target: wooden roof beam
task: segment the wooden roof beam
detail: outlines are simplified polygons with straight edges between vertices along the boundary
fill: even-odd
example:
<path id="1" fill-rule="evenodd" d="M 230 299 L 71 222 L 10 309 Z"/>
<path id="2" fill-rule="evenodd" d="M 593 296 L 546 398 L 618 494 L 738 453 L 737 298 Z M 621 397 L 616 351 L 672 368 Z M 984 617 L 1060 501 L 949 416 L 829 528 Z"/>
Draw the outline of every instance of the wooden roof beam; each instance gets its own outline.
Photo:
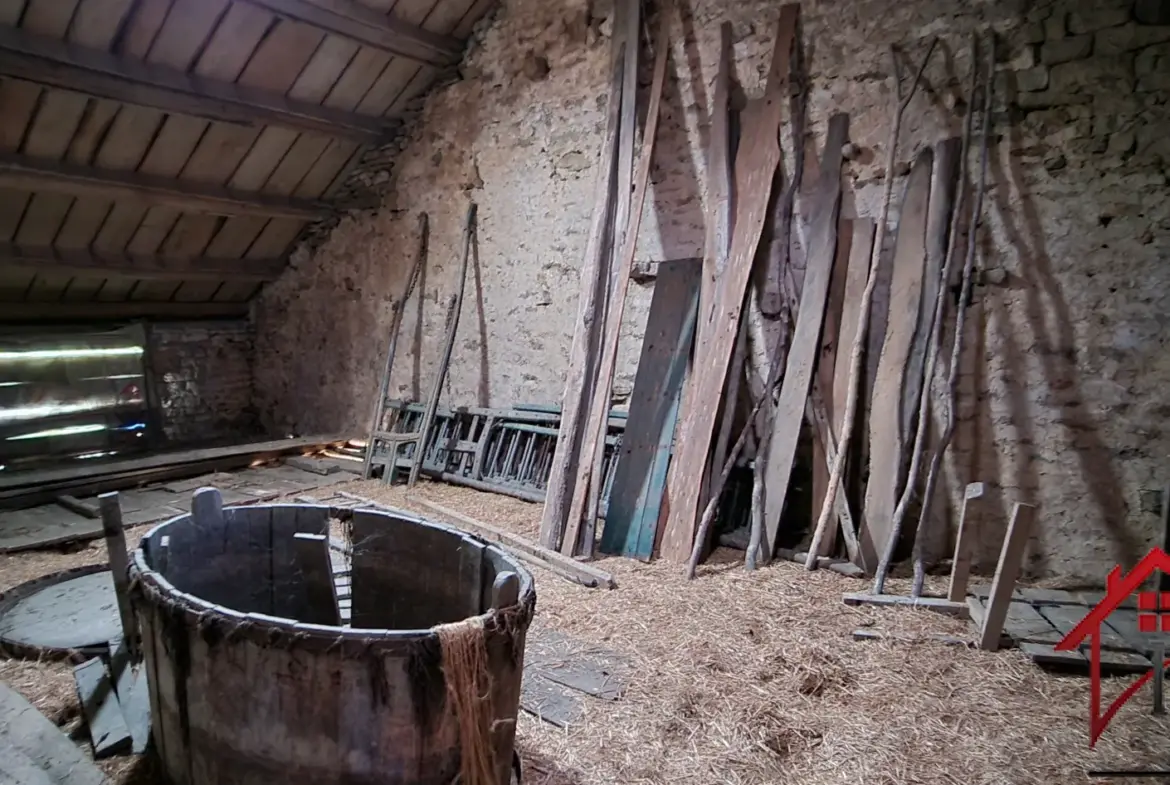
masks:
<path id="1" fill-rule="evenodd" d="M 219 121 L 255 126 L 274 125 L 352 139 L 359 142 L 377 142 L 386 138 L 396 125 L 375 118 L 288 99 L 279 93 L 213 80 L 136 60 L 123 58 L 98 50 L 69 44 L 55 39 L 25 34 L 16 29 L 0 26 L 0 74 L 98 97 Z"/>
<path id="2" fill-rule="evenodd" d="M 96 277 L 113 275 L 152 281 L 230 281 L 260 283 L 274 281 L 287 266 L 283 258 L 238 259 L 95 253 L 90 251 L 10 244 L 0 244 L 0 268 L 29 270 L 38 273 L 50 273 L 68 276 L 87 276 Z"/>
<path id="3" fill-rule="evenodd" d="M 92 196 L 167 205 L 186 212 L 228 216 L 254 216 L 274 218 L 287 218 L 310 221 L 328 216 L 332 211 L 328 204 L 311 200 L 287 198 L 171 179 L 138 173 L 113 171 L 9 154 L 0 154 L 0 186 L 29 191 L 51 191 L 77 196 Z"/>
<path id="4" fill-rule="evenodd" d="M 455 64 L 461 59 L 464 46 L 463 42 L 456 38 L 431 32 L 404 21 L 394 16 L 379 12 L 352 0 L 244 0 L 282 18 L 303 23 L 420 63 L 442 66 Z"/>
<path id="5" fill-rule="evenodd" d="M 151 318 L 178 320 L 211 319 L 234 319 L 246 317 L 250 314 L 249 302 L 162 302 L 128 301 L 124 302 L 36 303 L 3 303 L 0 307 L 0 323 L 28 323 L 100 321 Z"/>

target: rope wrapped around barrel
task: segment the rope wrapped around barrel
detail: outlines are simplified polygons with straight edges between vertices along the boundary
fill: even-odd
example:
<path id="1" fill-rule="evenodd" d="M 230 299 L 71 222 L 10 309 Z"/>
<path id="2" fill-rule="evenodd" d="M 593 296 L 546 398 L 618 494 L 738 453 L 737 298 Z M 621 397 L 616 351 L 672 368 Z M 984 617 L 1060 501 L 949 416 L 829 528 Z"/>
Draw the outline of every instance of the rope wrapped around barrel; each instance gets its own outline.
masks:
<path id="1" fill-rule="evenodd" d="M 484 618 L 477 616 L 453 623 L 439 625 L 433 628 L 439 639 L 441 651 L 441 665 L 447 693 L 458 729 L 461 763 L 458 781 L 460 785 L 498 785 L 494 746 L 491 737 L 492 723 L 492 678 L 489 669 Z"/>

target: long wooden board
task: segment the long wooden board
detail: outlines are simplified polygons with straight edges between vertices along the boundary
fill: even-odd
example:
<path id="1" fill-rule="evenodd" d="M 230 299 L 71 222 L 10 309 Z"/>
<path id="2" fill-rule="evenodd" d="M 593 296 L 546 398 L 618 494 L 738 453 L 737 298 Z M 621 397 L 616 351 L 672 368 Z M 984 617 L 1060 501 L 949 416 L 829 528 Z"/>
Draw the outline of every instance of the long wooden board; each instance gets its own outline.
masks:
<path id="1" fill-rule="evenodd" d="M 933 154 L 929 147 L 919 155 L 908 178 L 900 213 L 894 250 L 888 321 L 870 405 L 869 418 L 869 477 L 866 488 L 860 541 L 863 564 L 869 570 L 874 570 L 890 536 L 892 519 L 901 487 L 904 442 L 899 421 L 905 370 L 914 337 L 926 257 L 925 239 Z"/>
<path id="2" fill-rule="evenodd" d="M 107 781 L 101 772 L 70 739 L 20 695 L 4 683 L 0 683 L 0 747 L 14 766 L 18 764 L 27 772 L 38 772 L 38 778 L 31 782 L 47 782 L 56 785 L 106 785 Z"/>
<path id="3" fill-rule="evenodd" d="M 649 561 L 652 556 L 674 436 L 682 388 L 687 373 L 694 334 L 703 269 L 701 259 L 659 262 L 649 314 L 614 481 L 610 494 L 600 544 L 601 552 Z"/>
<path id="4" fill-rule="evenodd" d="M 820 165 L 820 178 L 816 190 L 813 224 L 810 235 L 806 269 L 799 308 L 788 355 L 779 399 L 775 409 L 765 472 L 765 558 L 769 558 L 776 546 L 804 414 L 819 348 L 817 341 L 822 326 L 835 257 L 841 188 L 840 176 L 843 146 L 848 139 L 848 115 L 838 114 L 831 118 Z"/>
<path id="5" fill-rule="evenodd" d="M 721 395 L 736 340 L 747 285 L 767 214 L 773 177 L 781 158 L 778 135 L 790 64 L 790 53 L 799 15 L 799 5 L 786 3 L 781 9 L 773 55 L 764 98 L 750 105 L 743 115 L 743 134 L 736 158 L 736 218 L 727 265 L 717 284 L 718 296 L 709 328 L 699 327 L 701 335 L 706 329 L 709 337 L 700 348 L 695 364 L 697 371 L 688 382 L 693 388 L 680 427 L 681 449 L 671 464 L 668 477 L 669 511 L 661 551 L 662 557 L 684 564 L 689 558 L 697 523 L 699 499 Z"/>

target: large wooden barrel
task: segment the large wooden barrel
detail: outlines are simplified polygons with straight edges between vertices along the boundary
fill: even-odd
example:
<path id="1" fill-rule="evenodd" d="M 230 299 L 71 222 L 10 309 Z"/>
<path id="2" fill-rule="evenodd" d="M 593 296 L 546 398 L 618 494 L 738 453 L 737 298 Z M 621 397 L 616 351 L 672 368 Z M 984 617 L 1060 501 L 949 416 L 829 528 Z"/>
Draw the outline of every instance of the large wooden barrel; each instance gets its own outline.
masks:
<path id="1" fill-rule="evenodd" d="M 460 771 L 461 745 L 453 702 L 448 696 L 436 626 L 478 617 L 483 626 L 490 677 L 491 743 L 500 785 L 509 783 L 527 628 L 536 604 L 532 575 L 506 552 L 453 528 L 399 512 L 381 510 L 333 511 L 349 517 L 351 609 L 338 612 L 336 566 L 329 568 L 329 507 L 284 505 L 221 508 L 218 491 L 197 492 L 192 513 L 155 526 L 141 541 L 129 570 L 150 688 L 153 742 L 167 777 L 178 785 L 212 785 L 310 783 L 317 785 L 449 785 Z"/>

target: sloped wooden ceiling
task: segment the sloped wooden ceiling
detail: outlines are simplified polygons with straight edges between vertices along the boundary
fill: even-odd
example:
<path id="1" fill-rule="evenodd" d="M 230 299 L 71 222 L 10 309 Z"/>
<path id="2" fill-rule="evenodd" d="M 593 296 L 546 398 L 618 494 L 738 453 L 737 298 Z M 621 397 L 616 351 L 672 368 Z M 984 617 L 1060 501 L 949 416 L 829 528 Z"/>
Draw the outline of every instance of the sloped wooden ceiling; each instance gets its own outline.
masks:
<path id="1" fill-rule="evenodd" d="M 0 0 L 0 321 L 237 315 L 265 282 L 278 276 L 303 226 L 330 213 L 329 198 L 366 146 L 390 140 L 407 103 L 458 61 L 473 24 L 493 7 L 495 0 L 131 0 Z"/>

